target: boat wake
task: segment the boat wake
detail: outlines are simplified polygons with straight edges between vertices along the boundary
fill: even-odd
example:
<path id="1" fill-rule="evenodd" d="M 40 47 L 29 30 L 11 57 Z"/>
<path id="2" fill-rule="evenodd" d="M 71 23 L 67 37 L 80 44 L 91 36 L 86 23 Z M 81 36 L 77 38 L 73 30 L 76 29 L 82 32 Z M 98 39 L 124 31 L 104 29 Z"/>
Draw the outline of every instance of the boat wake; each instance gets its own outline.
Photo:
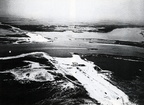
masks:
<path id="1" fill-rule="evenodd" d="M 88 95 L 93 99 L 98 103 L 102 105 L 134 105 L 134 103 L 130 102 L 129 98 L 125 93 L 115 86 L 110 83 L 110 79 L 105 75 L 99 72 L 95 69 L 93 68 L 96 68 L 101 69 L 97 66 L 93 64 L 95 63 L 85 60 L 81 59 L 79 55 L 72 53 L 72 57 L 68 58 L 66 58 L 52 57 L 47 54 L 43 52 L 35 52 L 31 53 L 23 54 L 17 56 L 7 57 L 2 57 L 1 56 L 0 61 L 5 61 L 14 59 L 21 60 L 22 60 L 23 64 L 23 65 L 16 67 L 11 68 L 3 69 L 0 73 L 10 73 L 14 75 L 15 80 L 19 81 L 22 83 L 33 81 L 40 82 L 62 81 L 63 77 L 67 82 L 61 84 L 60 86 L 65 89 L 69 88 L 82 87 L 86 90 Z"/>

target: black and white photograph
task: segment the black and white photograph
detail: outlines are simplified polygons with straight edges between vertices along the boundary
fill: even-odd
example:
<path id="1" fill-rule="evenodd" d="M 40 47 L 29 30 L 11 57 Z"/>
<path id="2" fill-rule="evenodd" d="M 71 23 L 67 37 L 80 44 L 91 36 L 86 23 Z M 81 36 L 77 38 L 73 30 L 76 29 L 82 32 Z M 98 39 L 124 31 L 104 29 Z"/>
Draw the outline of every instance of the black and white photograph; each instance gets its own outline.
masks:
<path id="1" fill-rule="evenodd" d="M 0 0 L 0 105 L 144 105 L 144 0 Z"/>

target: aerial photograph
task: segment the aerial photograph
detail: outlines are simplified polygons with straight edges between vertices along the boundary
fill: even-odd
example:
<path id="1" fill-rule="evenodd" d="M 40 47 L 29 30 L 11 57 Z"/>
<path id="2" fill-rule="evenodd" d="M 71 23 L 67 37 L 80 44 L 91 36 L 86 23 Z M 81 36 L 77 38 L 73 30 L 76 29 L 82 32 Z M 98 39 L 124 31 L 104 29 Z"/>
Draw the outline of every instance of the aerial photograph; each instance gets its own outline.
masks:
<path id="1" fill-rule="evenodd" d="M 0 105 L 144 105 L 144 0 L 0 0 Z"/>

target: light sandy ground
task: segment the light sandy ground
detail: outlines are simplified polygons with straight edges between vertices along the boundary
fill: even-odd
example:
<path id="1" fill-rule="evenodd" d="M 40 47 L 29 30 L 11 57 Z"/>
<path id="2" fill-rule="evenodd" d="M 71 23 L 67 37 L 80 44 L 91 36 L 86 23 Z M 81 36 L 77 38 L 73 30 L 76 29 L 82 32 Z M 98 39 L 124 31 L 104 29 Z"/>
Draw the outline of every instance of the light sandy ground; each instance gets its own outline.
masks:
<path id="1" fill-rule="evenodd" d="M 29 53 L 16 56 L 0 58 L 2 60 L 18 58 L 23 57 L 30 55 L 37 54 L 43 54 L 43 58 L 44 57 L 50 61 L 57 69 L 62 75 L 66 75 L 67 74 L 75 77 L 81 84 L 78 85 L 82 85 L 85 88 L 88 93 L 88 95 L 92 98 L 96 100 L 103 105 L 134 105 L 134 104 L 130 102 L 128 96 L 123 92 L 115 86 L 113 85 L 109 82 L 107 81 L 110 81 L 105 75 L 97 72 L 94 68 L 94 63 L 92 62 L 81 59 L 79 55 L 77 55 L 73 54 L 73 57 L 66 58 L 62 58 L 56 57 L 54 58 L 50 56 L 45 53 L 41 52 L 36 52 L 32 53 Z M 20 70 L 13 70 L 7 71 L 5 72 L 10 72 L 15 75 L 17 79 L 28 79 L 33 81 L 35 81 L 33 80 L 42 82 L 42 80 L 38 80 L 35 76 L 39 76 L 38 75 L 46 78 L 45 82 L 46 81 L 52 81 L 54 80 L 53 76 L 46 71 L 46 70 L 42 69 L 39 68 L 41 66 L 37 63 L 31 62 L 32 65 L 31 66 L 32 71 L 31 71 L 29 76 L 27 76 L 25 72 L 20 72 Z M 71 80 L 71 83 L 67 83 L 63 85 L 64 88 L 69 87 L 73 87 L 72 83 L 76 83 Z M 38 70 L 38 68 L 40 69 L 41 70 Z"/>
<path id="2" fill-rule="evenodd" d="M 111 84 L 107 81 L 108 79 L 105 75 L 101 74 L 99 74 L 95 69 L 94 71 L 94 67 L 95 65 L 91 62 L 82 60 L 78 55 L 73 55 L 73 57 L 71 58 L 55 58 L 56 61 L 58 61 L 57 67 L 62 70 L 62 71 L 75 77 L 84 87 L 87 91 L 91 98 L 93 98 L 97 100 L 97 101 L 103 105 L 134 105 L 134 104 L 130 102 L 128 96 L 123 92 L 115 86 Z M 84 67 L 80 66 L 78 66 L 82 64 L 86 65 Z"/>
<path id="3" fill-rule="evenodd" d="M 121 29 L 116 29 L 110 32 L 106 33 L 90 32 L 79 33 L 75 33 L 70 31 L 62 32 L 37 32 L 35 33 L 40 34 L 44 37 L 52 38 L 52 39 L 56 41 L 57 40 L 71 40 L 69 39 L 74 40 L 76 38 L 95 38 L 99 39 L 114 40 L 129 41 L 135 42 L 139 42 L 144 41 L 144 37 L 140 34 L 142 31 L 142 29 L 140 28 L 119 28 Z"/>
<path id="4" fill-rule="evenodd" d="M 45 38 L 38 34 L 28 32 L 26 35 L 30 37 L 30 41 L 31 41 L 34 42 L 32 41 L 37 42 L 48 42 L 49 40 Z"/>

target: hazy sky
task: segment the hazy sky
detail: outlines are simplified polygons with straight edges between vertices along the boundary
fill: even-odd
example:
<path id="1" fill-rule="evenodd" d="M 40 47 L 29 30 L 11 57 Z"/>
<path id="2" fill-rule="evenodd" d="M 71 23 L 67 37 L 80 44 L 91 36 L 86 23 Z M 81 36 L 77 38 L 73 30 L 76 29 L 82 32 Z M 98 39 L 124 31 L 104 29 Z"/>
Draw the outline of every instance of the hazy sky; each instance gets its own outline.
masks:
<path id="1" fill-rule="evenodd" d="M 28 18 L 41 19 L 45 21 L 51 21 L 60 22 L 58 21 L 65 22 L 96 22 L 108 20 L 115 21 L 133 23 L 137 23 L 141 24 L 142 22 L 144 25 L 144 0 L 0 0 L 0 15 L 5 14 L 10 14 L 15 16 L 24 17 Z"/>

